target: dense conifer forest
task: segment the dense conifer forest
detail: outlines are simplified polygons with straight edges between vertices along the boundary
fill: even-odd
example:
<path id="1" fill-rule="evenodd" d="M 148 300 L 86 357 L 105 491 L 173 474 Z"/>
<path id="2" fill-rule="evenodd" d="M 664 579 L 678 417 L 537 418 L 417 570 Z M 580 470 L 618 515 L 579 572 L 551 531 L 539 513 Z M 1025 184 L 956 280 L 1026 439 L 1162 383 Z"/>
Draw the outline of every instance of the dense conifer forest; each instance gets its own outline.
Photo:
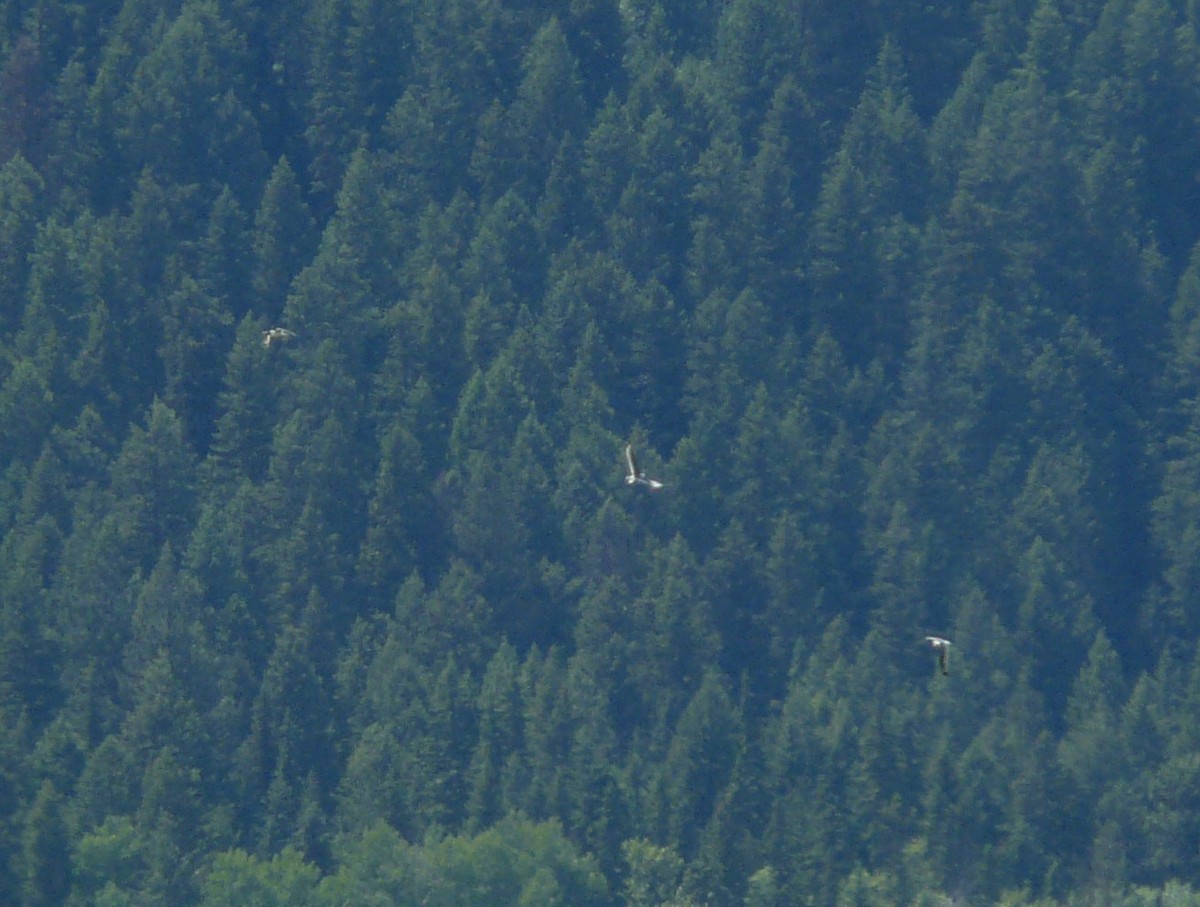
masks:
<path id="1" fill-rule="evenodd" d="M 371 907 L 977 907 L 1200 906 L 1200 3 L 1167 0 L 0 0 L 0 903 L 33 907 Z M 662 490 L 624 483 L 627 442 Z M 946 677 L 925 635 L 953 640 Z"/>

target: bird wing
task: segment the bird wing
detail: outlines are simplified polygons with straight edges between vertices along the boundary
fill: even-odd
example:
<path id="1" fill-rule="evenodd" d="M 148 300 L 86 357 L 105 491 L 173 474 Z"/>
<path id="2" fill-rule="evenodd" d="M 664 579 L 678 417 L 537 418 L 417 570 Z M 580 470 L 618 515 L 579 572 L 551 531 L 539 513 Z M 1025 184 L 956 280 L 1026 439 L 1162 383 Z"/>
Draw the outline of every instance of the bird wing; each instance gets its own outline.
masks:
<path id="1" fill-rule="evenodd" d="M 939 665 L 943 675 L 948 675 L 948 669 L 947 665 L 948 661 L 948 655 L 949 649 L 948 645 L 944 645 L 939 648 Z"/>
<path id="2" fill-rule="evenodd" d="M 626 445 L 625 454 L 629 475 L 636 478 L 639 474 L 631 443 Z"/>

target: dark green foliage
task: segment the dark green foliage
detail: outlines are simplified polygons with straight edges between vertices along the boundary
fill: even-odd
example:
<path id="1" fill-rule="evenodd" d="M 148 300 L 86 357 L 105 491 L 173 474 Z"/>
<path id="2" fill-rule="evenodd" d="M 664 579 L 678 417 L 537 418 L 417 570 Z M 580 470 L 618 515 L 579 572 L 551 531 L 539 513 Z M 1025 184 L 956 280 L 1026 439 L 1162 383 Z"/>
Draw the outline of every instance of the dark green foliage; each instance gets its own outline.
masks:
<path id="1" fill-rule="evenodd" d="M 71 887 L 71 870 L 68 833 L 63 812 L 63 797 L 48 780 L 41 787 L 25 818 L 18 863 L 21 883 L 18 903 L 25 907 L 49 907 L 63 902 Z"/>
<path id="2" fill-rule="evenodd" d="M 1200 648 L 1195 599 L 1200 589 L 1200 16 L 1196 4 L 1161 0 L 998 0 L 963 4 L 814 0 L 402 0 L 0 1 L 0 902 L 7 904 L 493 904 L 616 907 L 1191 903 L 1200 884 Z M 624 483 L 626 443 L 662 490 Z M 954 640 L 945 677 L 924 635 Z"/>
<path id="3" fill-rule="evenodd" d="M 923 130 L 913 110 L 896 46 L 887 41 L 869 74 L 864 91 L 847 125 L 841 143 L 825 175 L 813 215 L 805 286 L 812 298 L 810 310 L 817 330 L 829 330 L 855 364 L 887 359 L 885 350 L 904 348 L 900 341 L 909 321 L 905 307 L 913 294 L 913 260 L 916 248 L 917 220 L 926 202 L 926 156 Z"/>
<path id="4" fill-rule="evenodd" d="M 126 167 L 135 172 L 145 166 L 167 181 L 183 183 L 215 181 L 236 187 L 239 195 L 262 182 L 268 165 L 255 119 L 245 103 L 251 90 L 243 84 L 247 53 L 245 38 L 220 15 L 217 3 L 187 2 L 133 71 L 127 95 L 123 100 L 118 136 L 127 159 Z M 218 173 L 210 168 L 215 161 L 222 163 Z"/>
<path id="5" fill-rule="evenodd" d="M 22 292 L 29 275 L 29 256 L 34 244 L 41 205 L 42 181 L 36 172 L 22 156 L 16 155 L 5 161 L 0 171 L 0 306 L 0 322 L 7 337 L 18 324 L 22 308 L 20 303 Z"/>
<path id="6" fill-rule="evenodd" d="M 522 78 L 511 105 L 502 110 L 491 109 L 481 121 L 479 137 L 472 158 L 472 175 L 479 184 L 485 199 L 495 198 L 512 185 L 527 195 L 543 186 L 559 143 L 569 134 L 580 135 L 585 129 L 578 67 L 557 19 L 552 18 L 531 41 L 522 65 Z"/>
<path id="7" fill-rule="evenodd" d="M 280 312 L 291 280 L 307 260 L 315 246 L 316 224 L 304 199 L 295 174 L 287 158 L 283 156 L 276 164 L 263 190 L 254 219 L 254 231 L 250 271 L 251 285 L 256 298 L 254 308 L 264 310 L 271 316 Z"/>

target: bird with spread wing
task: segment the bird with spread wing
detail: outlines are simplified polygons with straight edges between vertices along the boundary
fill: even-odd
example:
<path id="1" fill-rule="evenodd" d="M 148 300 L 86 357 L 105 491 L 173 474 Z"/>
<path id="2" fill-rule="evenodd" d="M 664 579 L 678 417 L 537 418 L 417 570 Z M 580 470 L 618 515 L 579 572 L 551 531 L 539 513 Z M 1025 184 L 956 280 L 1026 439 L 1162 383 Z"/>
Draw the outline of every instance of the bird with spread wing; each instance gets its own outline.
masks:
<path id="1" fill-rule="evenodd" d="M 949 650 L 952 642 L 944 638 L 935 636 L 926 636 L 925 639 L 938 653 L 938 663 L 941 673 L 945 676 L 949 674 L 948 665 Z"/>
<path id="2" fill-rule="evenodd" d="M 262 345 L 268 348 L 277 343 L 289 341 L 296 336 L 295 332 L 286 328 L 278 327 L 272 327 L 262 332 Z"/>
<path id="3" fill-rule="evenodd" d="M 627 485 L 641 484 L 652 490 L 657 490 L 664 487 L 662 482 L 656 479 L 648 478 L 643 470 L 638 467 L 631 442 L 625 446 L 625 455 L 627 470 L 625 481 Z"/>

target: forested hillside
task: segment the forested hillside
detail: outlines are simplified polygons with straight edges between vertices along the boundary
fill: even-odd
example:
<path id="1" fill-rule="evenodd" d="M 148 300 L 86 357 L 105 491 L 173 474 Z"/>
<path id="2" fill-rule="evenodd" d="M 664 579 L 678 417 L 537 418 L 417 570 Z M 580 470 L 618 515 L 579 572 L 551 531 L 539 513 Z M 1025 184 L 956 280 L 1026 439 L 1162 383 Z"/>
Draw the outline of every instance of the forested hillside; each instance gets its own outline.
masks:
<path id="1" fill-rule="evenodd" d="M 846 907 L 1200 905 L 1200 5 L 1193 0 L 0 0 L 0 903 L 23 906 Z M 624 482 L 626 443 L 663 490 Z M 953 640 L 945 677 L 925 635 Z"/>

